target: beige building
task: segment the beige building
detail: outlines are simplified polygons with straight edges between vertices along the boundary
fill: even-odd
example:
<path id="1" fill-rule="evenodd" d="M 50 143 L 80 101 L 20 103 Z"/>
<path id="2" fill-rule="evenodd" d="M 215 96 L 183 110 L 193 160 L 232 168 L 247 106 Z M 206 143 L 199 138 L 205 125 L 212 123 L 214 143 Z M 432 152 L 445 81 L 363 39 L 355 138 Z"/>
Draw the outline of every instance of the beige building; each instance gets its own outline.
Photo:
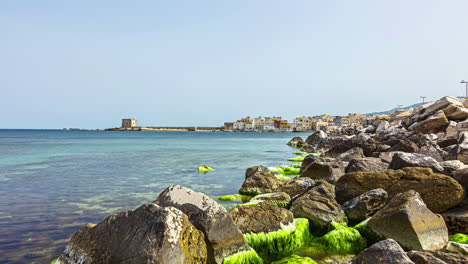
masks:
<path id="1" fill-rule="evenodd" d="M 120 127 L 125 128 L 132 128 L 137 126 L 137 120 L 135 119 L 122 119 L 122 126 Z"/>

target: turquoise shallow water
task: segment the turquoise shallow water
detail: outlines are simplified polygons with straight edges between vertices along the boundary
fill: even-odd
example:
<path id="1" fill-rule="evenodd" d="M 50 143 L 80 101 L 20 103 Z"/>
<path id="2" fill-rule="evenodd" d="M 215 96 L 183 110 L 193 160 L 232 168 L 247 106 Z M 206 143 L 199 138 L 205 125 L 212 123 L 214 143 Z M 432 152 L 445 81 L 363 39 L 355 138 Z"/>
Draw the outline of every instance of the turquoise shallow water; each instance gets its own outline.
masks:
<path id="1" fill-rule="evenodd" d="M 211 132 L 146 132 L 31 130 L 0 130 L 0 263 L 47 263 L 62 252 L 69 237 L 87 222 L 97 223 L 108 215 L 124 210 L 133 209 L 142 204 L 153 201 L 161 191 L 171 184 L 180 184 L 214 197 L 237 192 L 244 179 L 245 169 L 251 166 L 260 165 L 274 166 L 289 163 L 285 160 L 291 156 L 294 150 L 285 144 L 293 137 L 307 135 L 298 133 L 233 133 Z M 217 170 L 206 174 L 199 174 L 196 170 L 201 164 L 207 164 Z"/>

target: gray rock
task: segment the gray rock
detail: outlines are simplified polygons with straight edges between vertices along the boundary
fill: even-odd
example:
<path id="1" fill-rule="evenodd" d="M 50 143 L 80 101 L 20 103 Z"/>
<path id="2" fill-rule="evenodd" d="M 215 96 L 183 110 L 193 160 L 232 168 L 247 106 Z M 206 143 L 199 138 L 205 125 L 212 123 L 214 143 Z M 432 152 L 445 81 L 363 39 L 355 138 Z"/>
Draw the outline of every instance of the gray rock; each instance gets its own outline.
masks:
<path id="1" fill-rule="evenodd" d="M 445 247 L 444 247 L 443 251 L 448 253 L 452 253 L 464 255 L 468 256 L 468 245 L 449 241 Z"/>
<path id="2" fill-rule="evenodd" d="M 468 256 L 460 255 L 461 254 L 448 253 L 440 251 L 411 251 L 407 253 L 409 258 L 416 264 L 468 264 Z"/>
<path id="3" fill-rule="evenodd" d="M 300 137 L 294 137 L 294 138 L 290 140 L 287 144 L 290 146 L 298 148 L 303 147 L 305 145 L 305 141 Z"/>
<path id="4" fill-rule="evenodd" d="M 368 218 L 373 215 L 379 210 L 384 207 L 387 201 L 388 195 L 386 191 L 380 188 L 379 189 L 375 189 L 362 194 L 359 196 L 347 202 L 342 205 L 342 209 L 346 214 L 350 222 L 354 223 L 358 223 Z"/>
<path id="5" fill-rule="evenodd" d="M 439 162 L 443 161 L 443 159 L 440 153 L 441 150 L 439 146 L 427 145 L 429 146 L 422 146 L 418 152 L 420 154 L 431 157 L 437 161 Z"/>
<path id="6" fill-rule="evenodd" d="M 229 212 L 235 223 L 244 234 L 251 233 L 257 233 L 264 232 L 266 233 L 279 230 L 282 225 L 287 225 L 292 223 L 294 219 L 293 213 L 286 209 L 277 207 L 277 206 L 269 204 L 263 204 L 261 205 L 247 205 L 238 207 L 231 210 Z"/>
<path id="7" fill-rule="evenodd" d="M 415 264 L 406 254 L 404 250 L 400 246 L 397 242 L 392 239 L 387 239 L 374 244 L 368 248 L 363 251 L 352 260 L 350 264 L 411 264 Z"/>
<path id="8" fill-rule="evenodd" d="M 430 168 L 436 172 L 443 172 L 444 170 L 434 158 L 420 154 L 414 153 L 409 153 L 399 152 L 394 154 L 391 162 L 388 169 L 399 169 L 407 167 L 419 167 Z"/>
<path id="9" fill-rule="evenodd" d="M 389 165 L 389 164 L 384 162 L 379 158 L 375 158 L 370 157 L 366 158 L 362 158 L 352 159 L 349 163 L 345 169 L 346 173 L 353 172 L 382 172 L 388 169 Z"/>
<path id="10" fill-rule="evenodd" d="M 355 147 L 351 149 L 346 151 L 347 152 L 342 153 L 336 157 L 336 159 L 344 161 L 349 161 L 352 159 L 360 158 L 364 158 L 365 156 L 362 148 L 358 147 Z"/>
<path id="11" fill-rule="evenodd" d="M 250 201 L 250 203 L 260 204 L 265 203 L 270 203 L 274 204 L 279 203 L 288 204 L 291 202 L 291 198 L 287 193 L 283 192 L 276 192 L 274 193 L 270 193 L 260 194 L 253 197 Z"/>
<path id="12" fill-rule="evenodd" d="M 449 160 L 447 161 L 439 162 L 439 164 L 443 169 L 444 174 L 449 175 L 453 172 L 457 170 L 459 170 L 466 167 L 466 165 L 462 162 L 458 160 Z"/>
<path id="13" fill-rule="evenodd" d="M 308 136 L 306 140 L 305 141 L 306 144 L 311 145 L 313 146 L 317 144 L 322 140 L 328 137 L 327 133 L 324 133 L 326 132 L 319 130 L 321 131 L 314 132 L 312 135 Z"/>
<path id="14" fill-rule="evenodd" d="M 375 134 L 376 133 L 381 133 L 385 131 L 386 129 L 390 127 L 390 123 L 387 121 L 383 121 L 377 126 Z"/>
<path id="15" fill-rule="evenodd" d="M 437 112 L 446 108 L 451 104 L 456 105 L 460 105 L 460 101 L 456 98 L 447 96 L 440 99 L 435 102 L 424 105 L 415 110 L 414 113 L 407 118 L 403 120 L 403 124 L 407 127 L 411 126 L 413 123 L 421 121 L 432 115 Z"/>
<path id="16" fill-rule="evenodd" d="M 320 180 L 325 180 L 332 183 L 336 182 L 339 178 L 345 174 L 345 168 L 343 162 L 341 161 L 330 158 L 315 158 L 313 162 L 301 171 L 300 177 L 305 177 Z"/>
<path id="17" fill-rule="evenodd" d="M 459 144 L 457 150 L 457 159 L 461 161 L 465 164 L 468 164 L 468 143 L 461 143 L 463 144 Z"/>
<path id="18" fill-rule="evenodd" d="M 108 217 L 97 225 L 89 224 L 74 234 L 64 252 L 58 259 L 57 263 L 66 264 L 105 263 L 127 263 L 131 264 L 150 263 L 172 264 L 207 263 L 207 248 L 203 232 L 194 227 L 184 213 L 173 207 L 161 207 L 155 204 L 145 204 L 135 210 L 122 212 Z"/>
<path id="19" fill-rule="evenodd" d="M 442 216 L 434 214 L 428 209 L 418 193 L 412 190 L 404 193 L 400 193 L 393 197 L 385 207 L 377 212 L 368 222 L 368 229 L 383 237 L 393 239 L 406 248 L 414 250 L 435 250 L 443 248 L 448 241 L 448 231 Z"/>
<path id="20" fill-rule="evenodd" d="M 462 207 L 450 209 L 440 214 L 443 216 L 449 231 L 452 234 L 459 233 L 468 234 L 468 207 L 464 206 Z"/>
<path id="21" fill-rule="evenodd" d="M 460 122 L 456 124 L 456 129 L 458 132 L 463 131 L 468 131 L 468 120 L 467 120 Z"/>
<path id="22" fill-rule="evenodd" d="M 420 150 L 419 146 L 415 143 L 407 139 L 400 139 L 397 144 L 390 148 L 389 152 L 390 151 L 394 152 L 395 151 L 399 151 L 411 153 L 416 153 L 420 151 Z"/>
<path id="23" fill-rule="evenodd" d="M 180 210 L 186 214 L 193 225 L 204 233 L 207 242 L 208 254 L 208 263 L 223 263 L 224 258 L 233 254 L 250 249 L 245 241 L 242 233 L 236 225 L 233 220 L 224 207 L 209 197 L 202 193 L 197 192 L 182 186 L 174 185 L 169 187 L 161 193 L 154 203 L 166 207 L 174 207 Z"/>

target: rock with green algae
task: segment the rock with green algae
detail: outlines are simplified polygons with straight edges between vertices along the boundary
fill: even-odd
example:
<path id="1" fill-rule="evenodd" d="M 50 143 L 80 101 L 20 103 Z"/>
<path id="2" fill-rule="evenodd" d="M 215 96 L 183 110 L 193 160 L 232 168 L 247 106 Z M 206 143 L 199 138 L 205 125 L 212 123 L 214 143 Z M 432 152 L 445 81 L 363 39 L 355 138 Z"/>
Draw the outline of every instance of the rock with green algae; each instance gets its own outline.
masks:
<path id="1" fill-rule="evenodd" d="M 262 258 L 252 249 L 251 249 L 247 251 L 243 251 L 224 258 L 223 264 L 263 264 L 264 262 Z"/>
<path id="2" fill-rule="evenodd" d="M 304 156 L 299 156 L 292 158 L 288 159 L 288 161 L 300 162 L 304 161 Z"/>
<path id="3" fill-rule="evenodd" d="M 248 202 L 251 200 L 252 196 L 247 195 L 235 194 L 228 194 L 230 195 L 225 195 L 217 198 L 217 200 L 224 201 L 241 201 L 244 203 Z"/>
<path id="4" fill-rule="evenodd" d="M 204 165 L 198 168 L 198 172 L 203 173 L 209 172 L 214 170 L 216 170 L 206 165 Z"/>
<path id="5" fill-rule="evenodd" d="M 354 226 L 355 229 L 359 231 L 362 236 L 367 240 L 369 245 L 373 244 L 385 239 L 384 237 L 380 236 L 376 233 L 368 229 L 368 221 L 371 219 L 369 218 Z"/>
<path id="6" fill-rule="evenodd" d="M 50 264 L 56 264 L 57 260 L 53 260 Z"/>
<path id="7" fill-rule="evenodd" d="M 280 230 L 267 233 L 255 233 L 243 234 L 248 244 L 268 263 L 290 255 L 297 249 L 307 244 L 311 237 L 309 230 L 309 223 L 307 219 L 295 219 L 293 224 L 282 226 Z"/>
<path id="8" fill-rule="evenodd" d="M 277 261 L 272 262 L 272 264 L 318 264 L 314 260 L 308 257 L 303 257 L 296 255 L 292 255 L 290 256 Z"/>
<path id="9" fill-rule="evenodd" d="M 463 234 L 460 233 L 456 234 L 450 237 L 449 240 L 450 241 L 464 244 L 468 244 L 468 236 L 467 234 Z"/>
<path id="10" fill-rule="evenodd" d="M 351 227 L 347 227 L 334 222 L 330 224 L 333 230 L 324 235 L 324 236 L 312 239 L 311 246 L 315 247 L 317 251 L 322 251 L 328 254 L 339 255 L 354 255 L 359 253 L 367 247 L 367 242 L 365 238 L 361 235 L 359 231 Z"/>

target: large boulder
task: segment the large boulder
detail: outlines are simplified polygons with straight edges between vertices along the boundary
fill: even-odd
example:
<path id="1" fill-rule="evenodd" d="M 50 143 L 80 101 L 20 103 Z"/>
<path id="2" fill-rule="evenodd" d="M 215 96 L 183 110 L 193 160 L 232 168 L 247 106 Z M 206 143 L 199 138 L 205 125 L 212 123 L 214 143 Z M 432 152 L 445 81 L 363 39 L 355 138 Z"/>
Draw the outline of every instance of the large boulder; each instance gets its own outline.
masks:
<path id="1" fill-rule="evenodd" d="M 235 223 L 243 233 L 258 233 L 262 232 L 266 233 L 279 230 L 282 225 L 287 225 L 292 223 L 294 219 L 292 212 L 286 209 L 277 207 L 277 206 L 269 204 L 264 204 L 260 205 L 247 205 L 238 207 L 231 210 L 229 212 Z"/>
<path id="2" fill-rule="evenodd" d="M 411 251 L 407 253 L 407 254 L 410 259 L 416 264 L 468 264 L 468 256 L 462 255 L 460 254 L 448 253 L 441 251 Z"/>
<path id="3" fill-rule="evenodd" d="M 448 176 L 442 174 L 434 173 L 431 169 L 425 168 L 408 167 L 400 170 L 389 170 L 385 172 L 359 172 L 349 173 L 339 179 L 336 184 L 335 188 L 337 201 L 342 203 L 370 190 L 381 188 L 387 191 L 390 197 L 396 194 L 410 190 L 415 190 L 420 194 L 430 210 L 434 212 L 442 212 L 461 203 L 463 199 L 464 193 L 463 187 L 455 180 Z"/>
<path id="4" fill-rule="evenodd" d="M 415 264 L 406 254 L 405 252 L 397 242 L 392 239 L 387 239 L 374 244 L 368 248 L 363 251 L 352 260 L 350 264 L 379 264 Z"/>
<path id="5" fill-rule="evenodd" d="M 255 196 L 251 199 L 249 203 L 256 204 L 266 204 L 285 205 L 282 207 L 288 207 L 286 206 L 290 204 L 291 198 L 287 193 L 283 192 L 277 192 L 273 193 L 269 193 L 261 194 Z"/>
<path id="6" fill-rule="evenodd" d="M 461 169 L 467 168 L 467 166 L 462 162 L 458 160 L 449 160 L 447 161 L 439 162 L 439 164 L 443 169 L 443 173 L 447 175 L 451 175 L 452 173 Z"/>
<path id="7" fill-rule="evenodd" d="M 368 157 L 366 158 L 359 158 L 350 160 L 345 170 L 346 173 L 353 172 L 382 172 L 388 169 L 389 165 L 389 164 L 384 162 L 379 158 Z"/>
<path id="8" fill-rule="evenodd" d="M 311 145 L 313 146 L 317 144 L 322 140 L 328 137 L 327 133 L 324 133 L 326 132 L 319 130 L 321 131 L 314 132 L 312 135 L 308 136 L 306 140 L 305 141 L 306 144 Z"/>
<path id="9" fill-rule="evenodd" d="M 345 161 L 349 161 L 353 159 L 359 158 L 363 158 L 365 157 L 363 149 L 359 147 L 355 147 L 342 153 L 336 157 L 336 159 Z"/>
<path id="10" fill-rule="evenodd" d="M 432 133 L 436 133 L 441 131 L 445 131 L 446 129 L 449 125 L 449 121 L 442 110 L 441 112 L 441 110 L 437 112 L 428 117 L 424 120 L 415 123 L 411 125 L 408 129 L 417 132 L 427 134 Z"/>
<path id="11" fill-rule="evenodd" d="M 415 153 L 419 152 L 420 149 L 418 145 L 412 141 L 411 141 L 407 139 L 402 139 L 397 141 L 399 142 L 397 143 L 390 148 L 389 151 L 399 151 L 411 153 Z"/>
<path id="12" fill-rule="evenodd" d="M 464 143 L 459 144 L 457 150 L 457 159 L 464 163 L 464 164 L 468 164 L 468 143 L 464 142 Z"/>
<path id="13" fill-rule="evenodd" d="M 97 225 L 89 224 L 74 234 L 64 252 L 58 259 L 57 263 L 66 264 L 99 263 L 133 263 L 172 264 L 207 263 L 207 247 L 204 234 L 191 224 L 188 217 L 181 211 L 172 207 L 162 207 L 155 204 L 145 204 L 136 209 L 119 213 L 108 217 Z"/>
<path id="14" fill-rule="evenodd" d="M 305 145 L 305 141 L 300 137 L 294 137 L 294 138 L 290 140 L 287 144 L 290 146 L 298 148 L 303 147 Z"/>
<path id="15" fill-rule="evenodd" d="M 388 194 L 385 190 L 378 188 L 380 189 L 375 189 L 362 194 L 355 198 L 347 202 L 342 205 L 342 209 L 346 214 L 350 222 L 357 223 L 362 221 L 368 218 L 374 214 L 379 210 L 384 207 L 386 203 L 388 198 Z"/>
<path id="16" fill-rule="evenodd" d="M 466 108 L 461 104 L 457 105 L 456 104 L 452 104 L 443 109 L 443 111 L 444 113 L 449 120 L 465 120 L 467 117 L 468 119 L 468 109 Z"/>
<path id="17" fill-rule="evenodd" d="M 345 213 L 341 210 L 340 206 L 334 198 L 333 186 L 332 186 L 326 182 L 321 182 L 302 195 L 295 199 L 292 203 L 290 209 L 296 218 L 306 218 L 309 220 L 312 227 L 312 231 L 316 233 L 320 233 L 326 230 L 331 222 L 336 222 L 341 223 L 346 221 Z"/>
<path id="18" fill-rule="evenodd" d="M 446 108 L 450 105 L 458 105 L 461 103 L 460 102 L 457 98 L 446 96 L 432 103 L 429 103 L 422 106 L 415 110 L 413 114 L 407 118 L 403 120 L 403 125 L 407 127 L 411 126 L 413 123 L 421 121 L 427 118 L 437 112 Z"/>
<path id="19" fill-rule="evenodd" d="M 452 234 L 459 233 L 468 234 L 468 206 L 463 206 L 465 207 L 460 207 L 451 209 L 441 213 L 445 221 L 449 231 Z"/>
<path id="20" fill-rule="evenodd" d="M 242 233 L 236 225 L 233 220 L 224 207 L 203 193 L 197 192 L 182 186 L 174 185 L 169 187 L 161 193 L 154 203 L 164 207 L 174 207 L 180 210 L 186 214 L 193 225 L 204 233 L 207 242 L 208 256 L 208 263 L 223 263 L 224 258 L 240 252 L 249 250 L 250 248 L 245 241 Z"/>
<path id="21" fill-rule="evenodd" d="M 431 157 L 420 154 L 414 153 L 399 152 L 394 154 L 391 162 L 388 169 L 399 169 L 407 167 L 418 167 L 431 168 L 433 171 L 441 173 L 445 170 L 439 165 L 438 161 Z"/>
<path id="22" fill-rule="evenodd" d="M 316 158 L 313 162 L 301 171 L 300 177 L 306 177 L 314 179 L 323 180 L 333 183 L 345 174 L 345 169 L 344 165 L 342 161 L 330 158 Z"/>
<path id="23" fill-rule="evenodd" d="M 384 208 L 378 211 L 368 222 L 368 228 L 373 232 L 383 237 L 393 239 L 406 248 L 416 250 L 434 250 L 441 249 L 448 241 L 448 231 L 442 216 L 435 214 L 428 209 L 418 193 L 412 190 L 395 195 Z"/>
<path id="24" fill-rule="evenodd" d="M 468 190 L 468 168 L 462 168 L 457 170 L 456 170 L 451 173 L 454 179 L 458 181 L 465 189 L 466 190 Z"/>

